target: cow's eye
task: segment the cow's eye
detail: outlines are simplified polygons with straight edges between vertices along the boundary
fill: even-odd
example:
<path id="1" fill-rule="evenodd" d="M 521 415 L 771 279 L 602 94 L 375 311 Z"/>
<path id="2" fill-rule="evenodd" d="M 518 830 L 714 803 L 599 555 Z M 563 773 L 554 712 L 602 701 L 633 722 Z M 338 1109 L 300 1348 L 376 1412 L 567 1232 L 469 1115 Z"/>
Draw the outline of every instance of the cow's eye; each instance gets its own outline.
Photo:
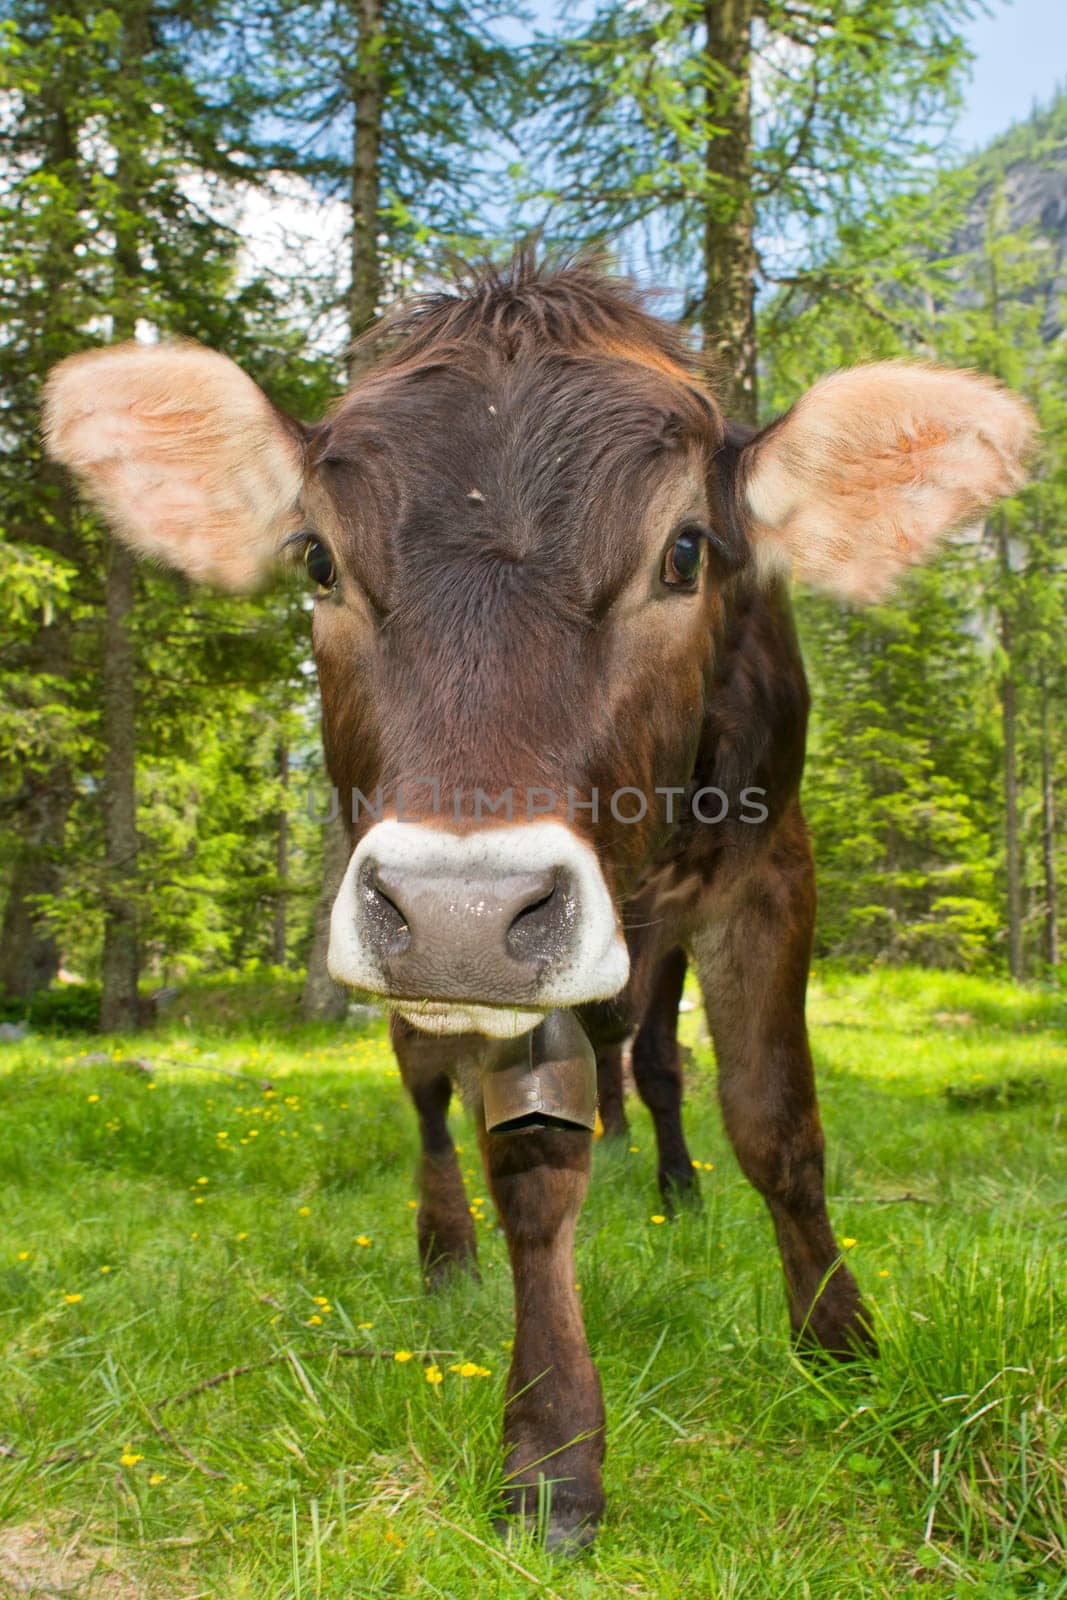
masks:
<path id="1" fill-rule="evenodd" d="M 334 588 L 336 580 L 335 566 L 331 555 L 324 545 L 317 540 L 311 538 L 305 546 L 304 563 L 309 576 L 321 590 L 328 591 Z"/>
<path id="2" fill-rule="evenodd" d="M 701 529 L 683 529 L 666 551 L 661 574 L 663 583 L 669 588 L 691 590 L 696 587 L 706 548 L 706 539 Z"/>

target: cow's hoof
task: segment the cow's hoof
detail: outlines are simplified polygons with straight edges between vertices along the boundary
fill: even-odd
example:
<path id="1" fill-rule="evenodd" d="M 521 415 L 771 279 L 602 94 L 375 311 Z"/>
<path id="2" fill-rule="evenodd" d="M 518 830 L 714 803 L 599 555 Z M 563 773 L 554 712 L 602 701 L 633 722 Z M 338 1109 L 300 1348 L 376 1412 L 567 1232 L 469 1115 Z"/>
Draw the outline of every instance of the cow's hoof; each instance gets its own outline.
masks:
<path id="1" fill-rule="evenodd" d="M 534 1514 L 518 1514 L 498 1519 L 494 1525 L 496 1533 L 505 1542 L 509 1542 L 520 1530 L 526 1532 L 539 1542 L 548 1553 L 563 1559 L 576 1557 L 594 1542 L 599 1528 L 600 1512 L 553 1505 L 546 1516 Z"/>
<path id="2" fill-rule="evenodd" d="M 547 1552 L 563 1558 L 576 1556 L 593 1543 L 598 1532 L 598 1521 L 588 1517 L 572 1522 L 561 1516 L 551 1516 L 544 1530 L 543 1543 Z"/>
<path id="3" fill-rule="evenodd" d="M 594 1541 L 603 1514 L 604 1502 L 598 1473 L 595 1480 L 582 1487 L 574 1480 L 553 1482 L 540 1478 L 536 1482 L 511 1484 L 506 1495 L 507 1514 L 496 1522 L 497 1531 L 506 1539 L 524 1530 L 548 1551 L 562 1557 L 577 1555 Z"/>
<path id="4" fill-rule="evenodd" d="M 691 1165 L 683 1167 L 661 1169 L 658 1176 L 660 1192 L 664 1209 L 667 1215 L 673 1218 L 680 1209 L 699 1210 L 703 1204 L 699 1182 Z"/>
<path id="5" fill-rule="evenodd" d="M 438 1252 L 431 1257 L 423 1256 L 421 1262 L 425 1288 L 430 1292 L 444 1289 L 461 1277 L 480 1283 L 481 1275 L 474 1251 L 464 1251 L 454 1254 Z"/>
<path id="6" fill-rule="evenodd" d="M 843 1316 L 822 1313 L 817 1305 L 806 1324 L 794 1331 L 794 1345 L 797 1353 L 812 1363 L 835 1363 L 869 1362 L 877 1359 L 879 1352 L 870 1317 L 865 1307 L 860 1304 Z"/>

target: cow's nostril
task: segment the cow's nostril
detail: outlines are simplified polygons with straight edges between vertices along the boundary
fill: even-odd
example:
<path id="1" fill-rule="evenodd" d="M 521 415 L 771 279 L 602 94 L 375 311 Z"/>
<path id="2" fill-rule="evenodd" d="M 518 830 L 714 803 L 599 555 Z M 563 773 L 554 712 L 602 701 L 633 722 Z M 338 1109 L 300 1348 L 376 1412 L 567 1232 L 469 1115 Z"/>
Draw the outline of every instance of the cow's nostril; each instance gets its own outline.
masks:
<path id="1" fill-rule="evenodd" d="M 411 942 L 411 932 L 406 918 L 399 906 L 372 876 L 364 880 L 362 887 L 362 897 L 366 931 L 377 953 L 382 956 L 396 956 L 406 951 Z"/>
<path id="2" fill-rule="evenodd" d="M 574 897 L 565 879 L 557 877 L 547 890 L 530 898 L 514 915 L 505 935 L 505 943 L 509 956 L 520 962 L 541 965 L 556 960 L 563 952 L 574 917 Z"/>

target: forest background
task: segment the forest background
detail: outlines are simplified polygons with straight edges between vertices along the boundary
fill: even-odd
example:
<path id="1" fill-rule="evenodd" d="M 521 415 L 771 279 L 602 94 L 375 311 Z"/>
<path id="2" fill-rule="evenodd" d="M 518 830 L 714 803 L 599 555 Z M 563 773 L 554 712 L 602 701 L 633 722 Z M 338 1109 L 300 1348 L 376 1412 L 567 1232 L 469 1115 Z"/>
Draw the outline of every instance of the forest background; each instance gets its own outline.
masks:
<path id="1" fill-rule="evenodd" d="M 151 1014 L 150 994 L 194 976 L 307 966 L 304 1015 L 326 1017 L 345 1004 L 322 970 L 323 896 L 344 845 L 308 814 L 307 795 L 324 793 L 306 589 L 293 580 L 249 601 L 216 596 L 131 561 L 42 456 L 38 412 L 43 374 L 67 353 L 124 337 L 195 337 L 240 360 L 278 403 L 308 421 L 321 415 L 353 370 L 352 343 L 402 294 L 440 284 L 454 256 L 500 255 L 533 228 L 556 251 L 597 244 L 649 286 L 713 362 L 727 407 L 741 419 L 768 420 L 833 366 L 900 355 L 981 368 L 1021 389 L 1039 412 L 1042 439 L 1031 485 L 881 607 L 861 613 L 802 591 L 795 597 L 816 710 L 804 795 L 820 868 L 819 960 L 1000 971 L 1019 981 L 1063 983 L 1065 833 L 1057 802 L 1067 770 L 1063 704 L 1067 664 L 1067 346 L 1067 96 L 1059 93 L 976 153 L 955 139 L 976 8 L 963 0 L 612 0 L 529 14 L 494 0 L 281 0 L 268 15 L 237 0 L 119 0 L 113 5 L 0 3 L 0 825 L 0 1001 L 5 1015 L 127 1029 Z"/>

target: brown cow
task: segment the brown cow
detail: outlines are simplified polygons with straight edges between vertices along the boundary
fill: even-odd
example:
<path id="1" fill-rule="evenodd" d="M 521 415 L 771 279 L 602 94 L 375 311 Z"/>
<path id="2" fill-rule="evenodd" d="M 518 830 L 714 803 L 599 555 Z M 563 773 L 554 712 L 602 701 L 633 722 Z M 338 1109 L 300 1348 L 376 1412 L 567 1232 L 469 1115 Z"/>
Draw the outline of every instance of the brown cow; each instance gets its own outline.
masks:
<path id="1" fill-rule="evenodd" d="M 648 313 L 632 289 L 585 264 L 547 271 L 524 259 L 404 309 L 387 324 L 387 352 L 323 423 L 307 429 L 282 416 L 228 358 L 191 345 L 125 346 L 67 360 L 49 381 L 47 440 L 133 548 L 207 582 L 248 589 L 286 552 L 303 559 L 318 589 L 313 628 L 329 768 L 341 794 L 355 797 L 354 851 L 333 914 L 330 968 L 342 982 L 380 994 L 393 1008 L 393 1040 L 422 1134 L 418 1239 L 427 1275 L 475 1260 L 475 1238 L 446 1117 L 454 1080 L 477 1115 L 487 1178 L 507 1236 L 515 1282 L 516 1334 L 504 1422 L 509 1507 L 530 1519 L 550 1484 L 549 1543 L 588 1541 L 602 1513 L 603 1406 L 574 1284 L 573 1241 L 591 1163 L 580 1022 L 596 1050 L 605 1128 L 623 1130 L 619 1043 L 632 1032 L 634 1079 L 655 1121 L 665 1204 L 695 1184 L 681 1124 L 676 1018 L 687 958 L 696 966 L 716 1051 L 723 1116 L 741 1167 L 766 1200 L 778 1235 L 794 1334 L 837 1355 L 873 1347 L 868 1317 L 833 1237 L 824 1200 L 823 1148 L 804 1013 L 815 900 L 811 849 L 798 802 L 808 697 L 785 590 L 787 572 L 859 602 L 877 598 L 940 537 L 1016 486 L 1032 425 L 1025 406 L 986 377 L 885 362 L 829 376 L 758 434 L 725 423 L 675 331 Z"/>

